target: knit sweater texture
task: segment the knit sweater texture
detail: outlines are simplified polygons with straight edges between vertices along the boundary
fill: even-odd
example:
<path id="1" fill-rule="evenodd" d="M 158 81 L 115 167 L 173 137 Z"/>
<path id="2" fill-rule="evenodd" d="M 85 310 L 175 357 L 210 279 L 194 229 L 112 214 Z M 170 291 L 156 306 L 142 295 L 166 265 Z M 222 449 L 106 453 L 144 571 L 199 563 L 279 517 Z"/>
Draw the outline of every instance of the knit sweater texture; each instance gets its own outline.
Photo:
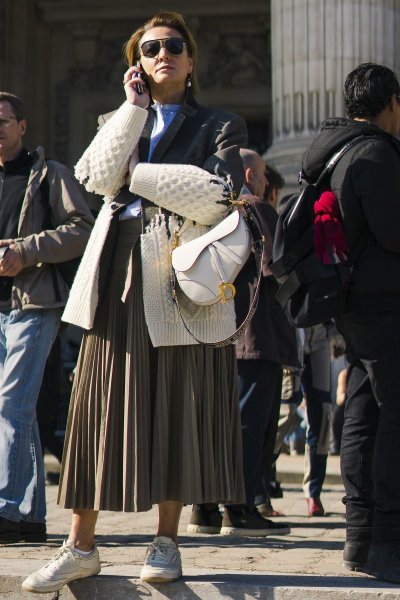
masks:
<path id="1" fill-rule="evenodd" d="M 190 165 L 139 163 L 132 174 L 130 191 L 147 199 L 159 206 L 160 210 L 141 237 L 141 251 L 143 278 L 143 292 L 145 315 L 150 337 L 154 346 L 192 345 L 196 343 L 184 327 L 172 299 L 171 280 L 171 257 L 173 233 L 179 231 L 180 243 L 185 243 L 208 231 L 209 227 L 220 221 L 227 214 L 227 198 L 230 193 L 229 182 L 196 166 Z M 62 319 L 86 329 L 92 329 L 98 300 L 99 261 L 113 213 L 112 200 L 126 180 L 129 158 L 138 142 L 145 120 L 141 113 L 145 111 L 125 102 L 97 134 L 76 167 L 76 175 L 88 190 L 105 196 L 105 204 L 97 219 L 84 256 L 79 267 L 64 314 Z M 206 342 L 212 342 L 231 336 L 235 329 L 235 316 L 233 303 L 200 306 L 192 303 L 181 293 L 180 304 L 186 321 L 196 337 Z M 160 209 L 164 208 L 174 214 L 167 219 Z"/>

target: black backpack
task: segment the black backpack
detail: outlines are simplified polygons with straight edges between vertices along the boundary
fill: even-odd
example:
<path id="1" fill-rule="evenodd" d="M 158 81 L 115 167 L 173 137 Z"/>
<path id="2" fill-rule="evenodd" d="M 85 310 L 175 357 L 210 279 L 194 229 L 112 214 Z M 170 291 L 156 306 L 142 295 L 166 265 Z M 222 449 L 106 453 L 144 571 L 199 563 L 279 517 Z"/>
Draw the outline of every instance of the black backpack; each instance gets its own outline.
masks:
<path id="1" fill-rule="evenodd" d="M 336 165 L 343 155 L 360 142 L 369 139 L 365 136 L 357 136 L 334 154 L 315 183 L 306 183 L 301 192 L 292 196 L 288 201 L 278 220 L 269 268 L 279 284 L 279 289 L 276 296 L 290 323 L 296 327 L 309 327 L 329 320 L 342 312 L 345 304 L 353 262 L 366 243 L 368 232 L 362 236 L 351 250 L 345 264 L 333 264 L 325 265 L 314 252 L 314 205 L 323 191 L 329 189 L 330 177 Z M 302 182 L 302 171 L 298 180 Z"/>

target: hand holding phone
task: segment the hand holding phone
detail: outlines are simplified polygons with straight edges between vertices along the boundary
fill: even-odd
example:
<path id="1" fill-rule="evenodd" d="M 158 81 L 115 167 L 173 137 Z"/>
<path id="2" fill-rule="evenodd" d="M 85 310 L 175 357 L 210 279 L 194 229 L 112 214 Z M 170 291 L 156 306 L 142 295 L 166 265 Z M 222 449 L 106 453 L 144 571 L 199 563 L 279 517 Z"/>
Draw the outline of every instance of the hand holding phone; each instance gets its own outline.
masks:
<path id="1" fill-rule="evenodd" d="M 148 87 L 144 82 L 146 81 L 146 76 L 139 62 L 136 65 L 132 66 L 125 72 L 123 80 L 124 87 L 127 99 L 129 102 L 142 108 L 147 108 L 150 100 L 150 95 Z"/>
<path id="2" fill-rule="evenodd" d="M 134 84 L 135 91 L 139 94 L 143 94 L 144 92 L 143 84 L 139 82 L 138 82 Z M 134 79 L 140 76 L 141 73 L 136 71 L 133 77 Z M 137 63 L 136 66 L 140 68 L 140 63 Z"/>

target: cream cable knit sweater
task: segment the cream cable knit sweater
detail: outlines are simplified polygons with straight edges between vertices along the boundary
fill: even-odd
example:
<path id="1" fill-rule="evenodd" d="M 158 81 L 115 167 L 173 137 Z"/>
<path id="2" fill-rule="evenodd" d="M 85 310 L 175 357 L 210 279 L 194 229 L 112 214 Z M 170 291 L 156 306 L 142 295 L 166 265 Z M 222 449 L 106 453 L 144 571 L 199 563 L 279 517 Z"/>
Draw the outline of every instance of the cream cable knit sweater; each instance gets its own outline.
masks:
<path id="1" fill-rule="evenodd" d="M 125 177 L 128 170 L 129 159 L 138 142 L 147 118 L 147 110 L 134 106 L 126 101 L 122 105 L 98 132 L 94 139 L 78 162 L 75 168 L 75 174 L 77 178 L 85 187 L 87 191 L 96 193 L 100 195 L 110 197 L 114 196 L 125 183 Z"/>
<path id="2" fill-rule="evenodd" d="M 196 238 L 207 230 L 207 226 L 217 222 L 226 214 L 227 183 L 196 166 L 188 165 L 139 163 L 133 173 L 129 190 L 176 214 L 187 218 L 180 232 L 180 243 Z M 172 300 L 171 287 L 171 236 L 167 236 L 167 226 L 171 232 L 179 228 L 177 220 L 173 215 L 166 224 L 165 216 L 160 212 L 141 237 L 141 250 L 143 269 L 143 292 L 146 321 L 153 346 L 187 345 L 196 343 L 185 330 Z M 125 102 L 98 133 L 78 163 L 75 174 L 88 190 L 107 196 L 114 196 L 125 182 L 129 158 L 138 142 L 145 121 L 146 111 Z M 98 263 L 112 217 L 111 198 L 106 196 L 104 206 L 98 217 L 71 291 L 70 297 L 62 319 L 86 329 L 92 328 L 98 300 Z M 187 321 L 194 334 L 204 341 L 211 342 L 230 336 L 235 329 L 234 303 L 219 304 L 206 307 L 195 305 L 183 296 L 180 301 Z"/>

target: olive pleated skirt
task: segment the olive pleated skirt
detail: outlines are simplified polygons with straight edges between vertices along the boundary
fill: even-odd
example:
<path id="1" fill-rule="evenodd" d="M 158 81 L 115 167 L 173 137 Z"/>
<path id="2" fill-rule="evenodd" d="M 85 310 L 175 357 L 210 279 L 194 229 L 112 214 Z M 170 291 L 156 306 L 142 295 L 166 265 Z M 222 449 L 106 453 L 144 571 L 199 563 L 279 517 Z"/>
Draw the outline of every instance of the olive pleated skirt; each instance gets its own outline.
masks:
<path id="1" fill-rule="evenodd" d="M 242 470 L 242 453 L 235 350 L 233 346 L 217 349 L 197 345 L 153 348 L 149 338 L 144 316 L 140 256 L 140 218 L 120 221 L 116 247 L 113 252 L 112 267 L 106 294 L 98 308 L 93 329 L 85 334 L 82 343 L 71 398 L 61 472 L 58 503 L 66 508 L 125 511 L 148 511 L 154 504 L 173 499 L 186 504 L 215 502 L 240 503 L 245 501 Z M 125 304 L 121 300 L 129 259 L 134 245 L 132 285 Z"/>

